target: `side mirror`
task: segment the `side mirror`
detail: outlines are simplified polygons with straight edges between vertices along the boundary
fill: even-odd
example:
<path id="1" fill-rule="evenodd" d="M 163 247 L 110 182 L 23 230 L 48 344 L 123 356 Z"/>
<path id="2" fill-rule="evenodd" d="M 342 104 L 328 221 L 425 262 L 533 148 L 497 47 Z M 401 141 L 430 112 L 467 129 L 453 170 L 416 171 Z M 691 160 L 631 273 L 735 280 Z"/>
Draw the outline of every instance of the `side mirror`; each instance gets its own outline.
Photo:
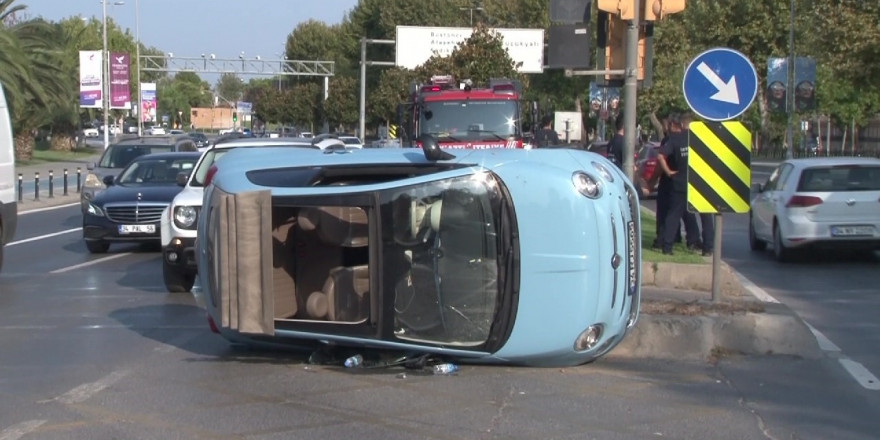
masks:
<path id="1" fill-rule="evenodd" d="M 185 187 L 187 183 L 189 177 L 189 173 L 185 172 L 179 172 L 176 177 L 176 182 L 178 186 Z"/>
<path id="2" fill-rule="evenodd" d="M 752 185 L 752 191 L 756 193 L 760 193 L 764 192 L 764 184 L 758 183 L 756 183 Z"/>
<path id="3" fill-rule="evenodd" d="M 432 135 L 424 134 L 418 137 L 418 141 L 421 145 L 426 158 L 431 161 L 446 160 L 455 158 L 455 156 L 441 150 L 437 141 Z"/>
<path id="4" fill-rule="evenodd" d="M 95 162 L 91 162 L 87 164 L 87 170 L 94 170 L 96 168 L 96 164 Z"/>
<path id="5" fill-rule="evenodd" d="M 104 176 L 102 180 L 104 184 L 109 187 L 113 185 L 115 180 L 115 176 L 113 175 L 106 175 L 108 176 Z"/>

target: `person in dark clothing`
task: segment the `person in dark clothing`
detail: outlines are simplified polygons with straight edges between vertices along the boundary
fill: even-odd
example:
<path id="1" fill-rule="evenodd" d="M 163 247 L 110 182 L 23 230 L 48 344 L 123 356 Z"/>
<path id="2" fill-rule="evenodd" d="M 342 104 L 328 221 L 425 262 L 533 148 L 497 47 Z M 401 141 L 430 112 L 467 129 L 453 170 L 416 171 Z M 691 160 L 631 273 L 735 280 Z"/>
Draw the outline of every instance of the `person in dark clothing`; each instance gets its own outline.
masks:
<path id="1" fill-rule="evenodd" d="M 680 228 L 680 222 L 686 210 L 687 200 L 687 163 L 688 145 L 687 134 L 683 129 L 683 119 L 689 120 L 688 115 L 672 114 L 669 120 L 669 139 L 662 145 L 658 158 L 658 164 L 662 171 L 658 188 L 658 199 L 661 188 L 668 197 L 662 236 L 659 238 L 663 254 L 672 254 L 672 247 Z"/>
<path id="2" fill-rule="evenodd" d="M 553 145 L 559 145 L 560 141 L 557 133 L 552 127 L 553 118 L 548 115 L 542 118 L 541 124 L 541 128 L 536 135 L 535 139 L 538 147 L 545 147 Z"/>
<path id="3" fill-rule="evenodd" d="M 615 124 L 615 132 L 608 146 L 607 157 L 610 160 L 622 169 L 623 165 L 624 139 L 624 122 L 623 113 L 620 113 L 616 119 Z"/>

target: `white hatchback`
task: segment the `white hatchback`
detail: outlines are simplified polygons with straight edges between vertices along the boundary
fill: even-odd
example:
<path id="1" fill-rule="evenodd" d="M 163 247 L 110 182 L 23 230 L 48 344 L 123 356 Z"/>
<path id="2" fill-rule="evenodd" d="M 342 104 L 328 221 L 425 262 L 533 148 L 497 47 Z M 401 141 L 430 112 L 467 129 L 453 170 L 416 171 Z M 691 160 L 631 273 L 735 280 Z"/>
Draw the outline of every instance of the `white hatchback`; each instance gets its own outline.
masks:
<path id="1" fill-rule="evenodd" d="M 837 249 L 859 251 L 869 251 L 880 250 L 880 159 L 856 157 L 818 158 L 793 159 L 782 162 L 763 185 L 759 186 L 757 194 L 751 202 L 749 233 L 750 246 L 752 250 L 763 250 L 771 242 L 777 261 L 789 261 L 796 250 L 808 248 Z"/>
<path id="2" fill-rule="evenodd" d="M 339 140 L 331 139 L 320 140 L 301 138 L 232 138 L 215 144 L 205 150 L 190 175 L 181 176 L 178 182 L 183 188 L 161 215 L 160 229 L 163 259 L 163 280 L 168 292 L 187 292 L 192 290 L 197 272 L 194 248 L 198 218 L 202 203 L 206 177 L 211 166 L 227 152 L 235 148 L 252 147 L 299 147 L 323 149 L 332 144 L 343 145 Z"/>

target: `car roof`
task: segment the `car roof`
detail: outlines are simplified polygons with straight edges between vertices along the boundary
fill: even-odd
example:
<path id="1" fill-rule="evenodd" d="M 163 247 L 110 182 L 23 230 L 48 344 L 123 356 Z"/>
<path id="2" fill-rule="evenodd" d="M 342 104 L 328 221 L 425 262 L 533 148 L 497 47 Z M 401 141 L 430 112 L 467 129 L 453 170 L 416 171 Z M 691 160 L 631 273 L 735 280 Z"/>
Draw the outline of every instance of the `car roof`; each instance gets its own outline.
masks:
<path id="1" fill-rule="evenodd" d="M 279 146 L 302 147 L 313 147 L 311 138 L 280 137 L 278 138 L 234 138 L 225 140 L 212 144 L 210 149 L 222 149 L 244 147 L 264 147 Z"/>
<path id="2" fill-rule="evenodd" d="M 880 166 L 880 159 L 871 157 L 856 157 L 820 157 L 806 158 L 788 159 L 783 163 L 789 163 L 799 169 L 821 166 L 863 165 L 867 165 Z"/>
<path id="3" fill-rule="evenodd" d="M 183 159 L 190 158 L 194 160 L 198 160 L 201 155 L 201 152 L 163 152 L 161 153 L 155 153 L 143 155 L 136 157 L 132 162 L 144 160 L 152 160 Z"/>

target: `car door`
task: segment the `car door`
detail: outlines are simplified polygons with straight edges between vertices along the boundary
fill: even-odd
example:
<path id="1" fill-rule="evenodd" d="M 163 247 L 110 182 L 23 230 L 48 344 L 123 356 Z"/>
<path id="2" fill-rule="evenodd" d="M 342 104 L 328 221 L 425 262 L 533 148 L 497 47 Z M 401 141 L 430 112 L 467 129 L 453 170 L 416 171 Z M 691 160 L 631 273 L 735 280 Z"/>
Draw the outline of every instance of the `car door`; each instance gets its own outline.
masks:
<path id="1" fill-rule="evenodd" d="M 773 233 L 773 222 L 780 199 L 782 197 L 781 192 L 784 188 L 784 183 L 792 172 L 793 166 L 789 163 L 783 163 L 771 174 L 767 181 L 763 186 L 762 190 L 756 197 L 752 205 L 752 219 L 756 235 L 763 240 L 771 240 Z"/>

